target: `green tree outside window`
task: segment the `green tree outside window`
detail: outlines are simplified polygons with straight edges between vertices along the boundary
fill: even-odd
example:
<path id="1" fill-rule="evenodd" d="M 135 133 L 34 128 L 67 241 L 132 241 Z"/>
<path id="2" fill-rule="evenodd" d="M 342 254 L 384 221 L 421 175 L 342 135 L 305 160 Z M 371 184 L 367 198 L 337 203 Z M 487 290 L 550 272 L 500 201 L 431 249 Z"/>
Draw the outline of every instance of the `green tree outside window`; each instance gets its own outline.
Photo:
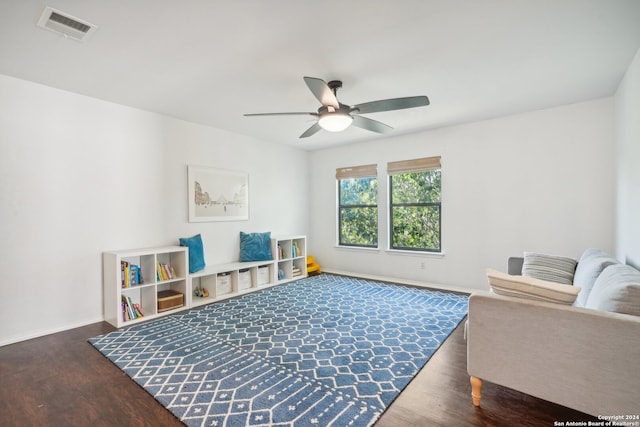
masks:
<path id="1" fill-rule="evenodd" d="M 377 204 L 378 186 L 377 177 L 367 177 L 363 178 L 347 178 L 338 180 L 339 202 L 339 245 L 343 246 L 378 247 L 378 208 Z"/>
<path id="2" fill-rule="evenodd" d="M 441 169 L 425 171 L 396 174 L 389 176 L 390 199 L 390 249 L 441 252 Z"/>

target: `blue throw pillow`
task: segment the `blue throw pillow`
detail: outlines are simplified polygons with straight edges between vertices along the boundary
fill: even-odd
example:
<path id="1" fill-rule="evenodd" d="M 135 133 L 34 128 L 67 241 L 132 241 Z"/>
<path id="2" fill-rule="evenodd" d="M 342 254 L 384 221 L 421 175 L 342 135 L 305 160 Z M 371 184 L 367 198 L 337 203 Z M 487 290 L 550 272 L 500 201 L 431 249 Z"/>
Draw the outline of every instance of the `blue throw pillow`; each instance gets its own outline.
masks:
<path id="1" fill-rule="evenodd" d="M 204 269 L 205 265 L 202 240 L 200 233 L 194 236 L 189 238 L 180 238 L 179 240 L 180 246 L 184 246 L 188 247 L 189 251 L 189 273 L 194 273 L 203 269 Z"/>
<path id="2" fill-rule="evenodd" d="M 272 260 L 271 247 L 271 239 L 270 232 L 260 233 L 248 233 L 240 232 L 240 262 Z"/>

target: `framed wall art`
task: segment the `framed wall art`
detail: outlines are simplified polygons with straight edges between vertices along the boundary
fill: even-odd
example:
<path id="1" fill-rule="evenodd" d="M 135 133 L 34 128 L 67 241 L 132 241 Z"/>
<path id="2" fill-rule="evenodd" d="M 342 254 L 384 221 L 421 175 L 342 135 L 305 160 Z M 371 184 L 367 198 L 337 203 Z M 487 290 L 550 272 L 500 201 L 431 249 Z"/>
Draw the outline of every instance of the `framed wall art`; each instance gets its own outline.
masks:
<path id="1" fill-rule="evenodd" d="M 189 222 L 231 221 L 249 220 L 249 173 L 214 168 L 210 167 L 188 165 L 188 188 Z"/>

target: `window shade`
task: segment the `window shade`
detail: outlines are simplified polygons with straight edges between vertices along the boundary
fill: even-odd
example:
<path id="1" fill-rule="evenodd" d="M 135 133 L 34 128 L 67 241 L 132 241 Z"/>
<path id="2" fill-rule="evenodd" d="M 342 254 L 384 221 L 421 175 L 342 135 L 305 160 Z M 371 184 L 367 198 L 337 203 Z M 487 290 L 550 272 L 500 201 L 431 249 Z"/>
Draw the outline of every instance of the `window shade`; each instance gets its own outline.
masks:
<path id="1" fill-rule="evenodd" d="M 441 156 L 436 156 L 432 157 L 402 161 L 390 162 L 387 165 L 387 173 L 390 175 L 417 172 L 423 172 L 433 170 L 441 169 Z"/>
<path id="2" fill-rule="evenodd" d="M 367 165 L 351 167 L 340 168 L 336 169 L 336 179 L 362 178 L 369 177 L 377 177 L 377 167 L 376 163 L 371 165 Z"/>

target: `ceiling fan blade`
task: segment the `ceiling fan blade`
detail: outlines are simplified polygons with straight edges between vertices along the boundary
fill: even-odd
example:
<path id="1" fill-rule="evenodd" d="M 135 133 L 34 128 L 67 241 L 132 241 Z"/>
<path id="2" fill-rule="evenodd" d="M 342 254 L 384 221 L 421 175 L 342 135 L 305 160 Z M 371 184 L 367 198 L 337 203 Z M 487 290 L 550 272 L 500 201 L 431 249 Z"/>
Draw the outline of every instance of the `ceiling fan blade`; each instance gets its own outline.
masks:
<path id="1" fill-rule="evenodd" d="M 318 78 L 308 77 L 304 77 L 304 80 L 308 87 L 317 99 L 320 101 L 323 106 L 332 106 L 337 109 L 341 108 L 336 97 L 332 90 L 324 80 Z"/>
<path id="2" fill-rule="evenodd" d="M 322 129 L 320 125 L 317 122 L 313 125 L 302 134 L 301 134 L 299 138 L 305 138 L 313 135 Z"/>
<path id="3" fill-rule="evenodd" d="M 353 118 L 352 125 L 371 131 L 379 133 L 387 133 L 393 130 L 393 128 L 381 122 L 364 117 L 359 116 L 354 114 Z"/>
<path id="4" fill-rule="evenodd" d="M 279 113 L 256 113 L 244 114 L 244 116 L 269 116 L 288 115 L 305 115 L 318 116 L 318 113 L 312 112 L 283 112 Z"/>
<path id="5" fill-rule="evenodd" d="M 416 96 L 410 97 L 388 99 L 369 102 L 356 105 L 351 108 L 351 111 L 355 111 L 359 114 L 373 113 L 378 112 L 395 110 L 411 108 L 429 105 L 429 100 L 427 96 Z"/>

